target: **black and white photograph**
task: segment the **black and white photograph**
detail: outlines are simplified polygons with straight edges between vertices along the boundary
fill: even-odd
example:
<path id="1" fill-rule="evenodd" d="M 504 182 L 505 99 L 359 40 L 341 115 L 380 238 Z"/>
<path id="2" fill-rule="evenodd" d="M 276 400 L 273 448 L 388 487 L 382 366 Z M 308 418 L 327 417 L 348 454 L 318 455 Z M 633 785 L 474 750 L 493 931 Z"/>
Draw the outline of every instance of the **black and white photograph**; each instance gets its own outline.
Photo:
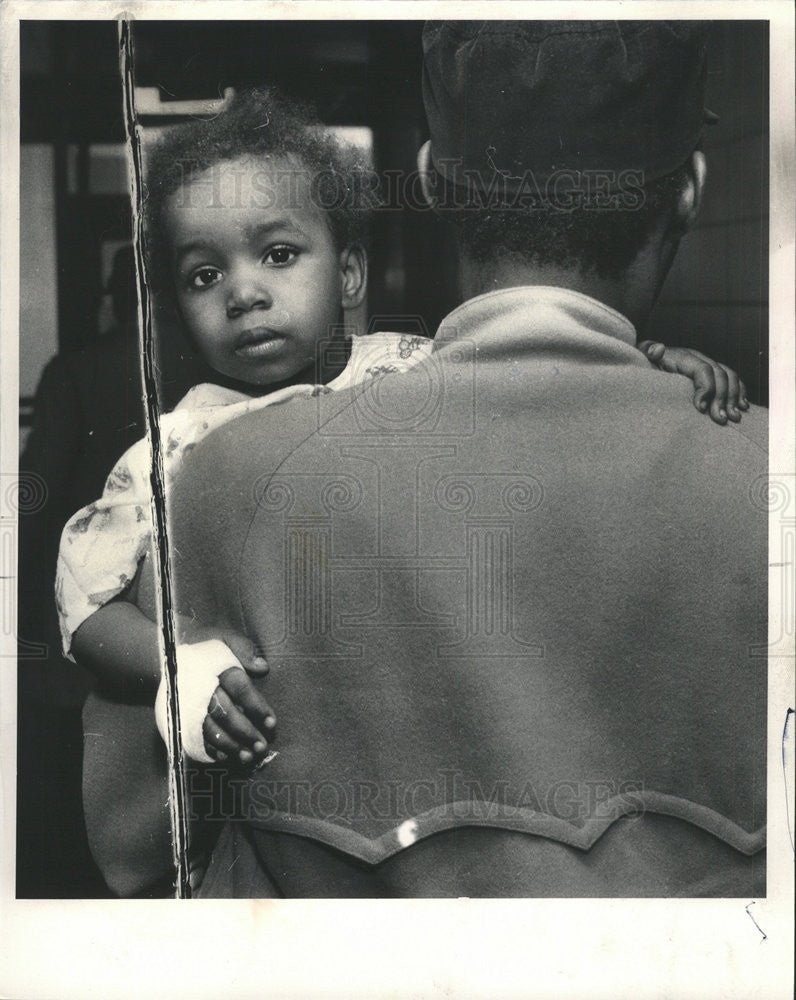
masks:
<path id="1" fill-rule="evenodd" d="M 345 996 L 786 997 L 792 992 L 794 573 L 793 10 L 774 3 L 369 3 L 5 4 L 2 10 L 2 288 L 3 412 L 2 913 L 12 953 L 43 933 L 68 966 L 67 941 L 124 938 L 140 953 L 80 958 L 97 995 Z M 3 957 L 0 995 L 86 997 L 76 970 L 57 975 Z M 257 949 L 275 969 L 270 984 L 257 977 Z M 546 968 L 523 982 L 521 956 Z"/>

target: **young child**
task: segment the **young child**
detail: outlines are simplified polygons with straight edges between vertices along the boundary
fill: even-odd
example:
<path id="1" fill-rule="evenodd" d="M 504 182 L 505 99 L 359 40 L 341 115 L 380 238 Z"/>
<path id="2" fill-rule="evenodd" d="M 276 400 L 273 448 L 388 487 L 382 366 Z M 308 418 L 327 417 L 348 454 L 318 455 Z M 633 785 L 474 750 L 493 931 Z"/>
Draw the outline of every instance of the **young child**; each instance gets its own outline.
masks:
<path id="1" fill-rule="evenodd" d="M 150 157 L 147 174 L 146 239 L 151 276 L 162 281 L 197 352 L 219 375 L 223 385 L 197 385 L 161 423 L 166 490 L 186 450 L 225 421 L 298 393 L 342 389 L 384 371 L 404 371 L 430 352 L 430 340 L 393 334 L 349 338 L 341 321 L 362 302 L 366 285 L 366 260 L 363 245 L 367 195 L 365 171 L 353 152 L 318 130 L 306 111 L 270 91 L 241 94 L 215 120 L 191 122 L 168 133 Z M 125 454 L 109 476 L 102 499 L 78 512 L 64 528 L 57 571 L 56 594 L 65 652 L 93 670 L 104 682 L 129 694 L 151 697 L 160 675 L 156 626 L 126 598 L 151 541 L 149 447 L 144 439 Z M 265 733 L 273 729 L 273 714 L 256 690 L 241 691 L 239 669 L 218 682 L 218 674 L 241 663 L 255 675 L 267 669 L 245 637 L 183 620 L 177 624 L 180 637 L 193 643 L 221 638 L 209 652 L 223 654 L 220 664 L 203 662 L 204 678 L 214 678 L 221 712 L 228 709 L 212 745 L 217 760 L 234 751 L 246 765 L 266 750 Z M 186 749 L 190 756 L 207 761 L 200 734 L 191 741 L 191 711 L 186 703 Z M 195 662 L 186 674 L 180 701 L 196 699 L 188 692 L 199 668 Z M 254 724 L 234 707 L 240 703 L 258 720 Z"/>
<path id="2" fill-rule="evenodd" d="M 430 354 L 431 340 L 394 334 L 349 337 L 342 320 L 362 302 L 366 285 L 366 259 L 363 242 L 367 189 L 363 167 L 302 110 L 272 91 L 253 91 L 240 95 L 214 120 L 193 122 L 170 131 L 149 159 L 146 238 L 151 278 L 163 280 L 195 349 L 219 375 L 220 384 L 196 385 L 161 423 L 166 491 L 187 451 L 215 428 L 245 413 L 302 394 L 343 389 L 382 373 L 406 371 Z M 65 651 L 126 697 L 153 700 L 161 672 L 157 626 L 135 606 L 136 578 L 152 539 L 149 447 L 145 439 L 128 451 L 110 474 L 102 498 L 75 514 L 63 531 L 55 590 Z M 255 767 L 265 759 L 276 716 L 248 675 L 263 675 L 268 666 L 246 637 L 216 624 L 179 618 L 178 679 L 183 744 L 187 755 L 198 761 L 225 760 Z M 739 420 L 744 392 L 734 375 L 715 388 L 720 368 L 695 354 L 648 343 L 640 346 L 655 364 L 692 377 L 697 384 L 696 404 L 724 423 L 719 411 L 729 403 L 730 418 Z"/>

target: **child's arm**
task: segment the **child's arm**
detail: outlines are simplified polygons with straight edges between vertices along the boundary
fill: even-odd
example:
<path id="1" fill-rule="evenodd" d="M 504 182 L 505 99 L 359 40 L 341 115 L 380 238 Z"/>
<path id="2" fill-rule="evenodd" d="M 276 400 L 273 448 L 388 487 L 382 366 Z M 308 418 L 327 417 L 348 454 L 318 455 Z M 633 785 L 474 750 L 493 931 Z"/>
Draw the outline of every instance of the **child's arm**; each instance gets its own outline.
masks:
<path id="1" fill-rule="evenodd" d="M 749 408 L 745 385 L 733 370 L 708 358 L 699 352 L 688 348 L 673 348 L 654 341 L 642 341 L 636 346 L 651 362 L 664 371 L 683 375 L 691 379 L 694 384 L 694 405 L 701 412 L 708 412 L 714 422 L 725 426 L 728 419 L 738 423 L 741 418 L 741 411 Z"/>
<path id="2" fill-rule="evenodd" d="M 138 696 L 143 700 L 153 701 L 161 676 L 158 627 L 134 605 L 123 599 L 115 599 L 99 608 L 82 623 L 72 637 L 71 652 L 77 662 L 88 669 L 107 689 L 128 697 Z"/>
<path id="3" fill-rule="evenodd" d="M 153 585 L 143 603 L 139 600 L 139 583 L 152 584 L 151 564 L 145 557 L 151 546 L 150 457 L 146 439 L 129 448 L 109 476 L 101 498 L 76 513 L 63 530 L 58 561 L 55 593 L 65 655 L 87 667 L 108 689 L 125 699 L 154 703 L 161 676 L 159 631 L 154 621 Z M 207 724 L 215 753 L 235 753 L 245 763 L 251 763 L 253 747 L 264 741 L 263 731 L 273 732 L 274 715 L 245 672 L 264 674 L 268 667 L 248 639 L 228 627 L 204 627 L 194 619 L 177 615 L 176 628 L 183 650 L 209 640 L 216 640 L 215 674 L 205 663 L 205 687 L 199 694 L 187 672 L 182 688 L 194 687 L 193 717 L 186 719 L 190 728 L 185 737 L 201 759 L 211 759 L 203 747 L 203 728 L 211 708 L 218 714 L 232 697 L 231 710 Z M 188 410 L 166 416 L 172 461 L 177 462 L 179 447 L 191 443 L 206 424 L 197 427 L 195 415 Z"/>
<path id="4" fill-rule="evenodd" d="M 185 650 L 212 640 L 220 641 L 240 664 L 224 669 L 223 655 L 211 668 L 212 679 L 205 682 L 204 694 L 200 694 L 202 719 L 187 716 L 181 720 L 183 729 L 202 730 L 194 736 L 194 742 L 204 737 L 205 750 L 218 761 L 233 757 L 247 765 L 264 756 L 275 725 L 274 712 L 247 675 L 267 674 L 267 664 L 247 638 L 229 628 L 201 625 L 183 616 L 177 616 L 177 627 L 181 643 L 178 647 L 178 663 Z M 86 619 L 74 634 L 71 648 L 76 661 L 91 670 L 109 689 L 125 697 L 152 703 L 161 680 L 160 650 L 158 626 L 135 605 L 124 599 L 116 599 L 103 606 Z"/>

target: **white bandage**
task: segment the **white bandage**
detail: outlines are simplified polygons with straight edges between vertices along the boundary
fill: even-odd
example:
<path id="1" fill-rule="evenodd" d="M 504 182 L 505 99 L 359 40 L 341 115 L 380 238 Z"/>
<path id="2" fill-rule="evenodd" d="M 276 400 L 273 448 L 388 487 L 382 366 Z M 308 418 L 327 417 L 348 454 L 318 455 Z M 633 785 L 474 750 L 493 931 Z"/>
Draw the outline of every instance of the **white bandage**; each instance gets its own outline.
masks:
<path id="1" fill-rule="evenodd" d="M 182 745 L 186 755 L 197 762 L 212 763 L 212 758 L 206 753 L 203 726 L 210 704 L 222 673 L 233 666 L 243 670 L 241 663 L 224 642 L 215 639 L 196 643 L 177 646 L 177 677 Z M 167 720 L 166 679 L 162 677 L 154 707 L 157 727 L 164 742 L 168 745 L 167 735 L 168 727 Z"/>

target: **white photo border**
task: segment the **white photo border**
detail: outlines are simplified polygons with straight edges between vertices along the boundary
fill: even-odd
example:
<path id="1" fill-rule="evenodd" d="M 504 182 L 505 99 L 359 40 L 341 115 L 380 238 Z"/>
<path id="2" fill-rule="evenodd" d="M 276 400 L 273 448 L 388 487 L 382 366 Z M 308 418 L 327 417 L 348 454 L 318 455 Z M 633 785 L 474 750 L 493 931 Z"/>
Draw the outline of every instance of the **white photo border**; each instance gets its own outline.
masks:
<path id="1" fill-rule="evenodd" d="M 793 635 L 789 656 L 771 657 L 769 668 L 769 805 L 768 896 L 758 900 L 595 900 L 201 901 L 180 905 L 172 901 L 15 900 L 14 895 L 14 846 L 16 839 L 16 638 L 3 633 L 0 651 L 0 724 L 2 731 L 0 878 L 0 995 L 20 998 L 155 997 L 497 997 L 726 998 L 775 1000 L 793 995 L 793 857 L 783 780 L 782 737 L 787 709 L 793 707 Z M 139 20 L 245 19 L 338 20 L 467 17 L 506 18 L 743 19 L 770 20 L 770 307 L 770 468 L 772 477 L 794 473 L 794 161 L 794 9 L 789 0 L 677 2 L 424 2 L 260 2 L 256 0 L 110 3 L 105 0 L 6 0 L 0 8 L 0 177 L 0 297 L 2 378 L 0 456 L 4 481 L 17 473 L 19 200 L 19 20 L 113 19 L 123 13 Z M 779 637 L 782 613 L 779 575 L 771 574 L 770 635 Z M 773 514 L 770 529 L 771 563 L 781 561 L 782 532 Z M 17 569 L 2 565 L 5 606 Z"/>

